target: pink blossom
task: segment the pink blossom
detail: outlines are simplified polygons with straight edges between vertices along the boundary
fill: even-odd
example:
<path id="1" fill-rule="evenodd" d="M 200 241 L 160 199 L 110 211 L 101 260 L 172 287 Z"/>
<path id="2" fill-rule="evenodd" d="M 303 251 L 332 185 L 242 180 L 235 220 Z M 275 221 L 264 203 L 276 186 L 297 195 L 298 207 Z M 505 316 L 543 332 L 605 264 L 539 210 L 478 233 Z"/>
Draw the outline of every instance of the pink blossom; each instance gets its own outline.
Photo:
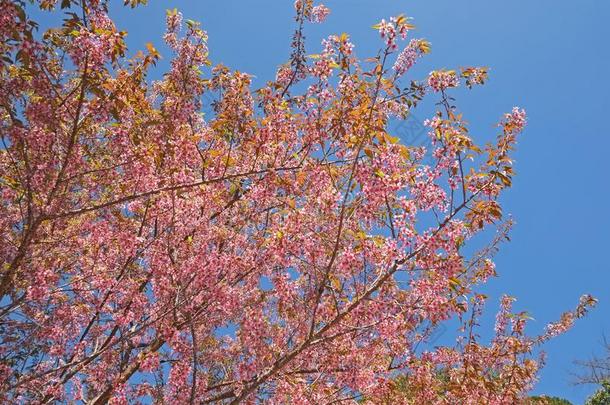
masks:
<path id="1" fill-rule="evenodd" d="M 96 402 L 123 403 L 234 403 L 307 404 L 341 402 L 355 392 L 371 403 L 486 403 L 506 405 L 518 402 L 534 381 L 539 365 L 529 357 L 534 345 L 564 331 L 594 303 L 593 297 L 583 295 L 575 311 L 569 312 L 537 339 L 524 336 L 525 314 L 511 314 L 510 298 L 503 298 L 493 341 L 482 343 L 474 329 L 482 313 L 484 297 L 475 293 L 479 285 L 494 274 L 495 241 L 476 254 L 464 245 L 501 214 L 500 192 L 509 186 L 515 135 L 526 123 L 525 111 L 517 108 L 503 117 L 498 142 L 483 152 L 469 136 L 460 112 L 448 113 L 443 102 L 427 122 L 431 144 L 428 149 L 401 137 L 389 120 L 392 115 L 406 116 L 427 90 L 441 91 L 459 84 L 454 71 L 431 72 L 429 83 L 403 90 L 398 81 L 429 48 L 425 40 L 413 39 L 398 56 L 392 71 L 378 59 L 375 72 L 362 68 L 347 34 L 325 38 L 319 55 L 304 56 L 297 32 L 291 60 L 277 70 L 276 79 L 253 91 L 252 76 L 209 61 L 206 32 L 190 20 L 183 30 L 181 14 L 174 10 L 167 13 L 167 64 L 152 82 L 149 68 L 160 57 L 152 45 L 132 58 L 124 57 L 122 37 L 98 0 L 70 4 L 75 12 L 41 44 L 31 39 L 14 0 L 0 0 L 8 15 L 0 17 L 0 36 L 11 35 L 0 47 L 19 60 L 0 65 L 0 96 L 5 104 L 2 124 L 4 147 L 0 154 L 0 258 L 4 264 L 0 279 L 0 312 L 4 318 L 0 340 L 0 403 Z M 412 28 L 406 16 L 379 23 L 385 61 Z M 456 344 L 424 351 L 440 323 L 451 318 L 461 323 Z M 324 20 L 329 10 L 308 0 L 296 1 L 300 19 Z M 409 399 L 394 389 L 408 375 Z M 482 82 L 476 70 L 459 76 Z M 45 0 L 34 4 L 49 8 L 56 2 Z M 308 79 L 292 88 L 293 79 Z M 435 163 L 422 161 L 427 153 Z"/>
<path id="2" fill-rule="evenodd" d="M 319 6 L 314 6 L 311 11 L 311 21 L 315 23 L 320 23 L 324 22 L 327 17 L 330 13 L 330 9 L 323 5 L 317 5 Z"/>
<path id="3" fill-rule="evenodd" d="M 421 40 L 417 39 L 412 39 L 407 46 L 399 55 L 393 67 L 393 68 L 397 75 L 402 75 L 412 67 L 424 51 L 422 50 L 422 46 L 425 42 Z"/>
<path id="4" fill-rule="evenodd" d="M 428 79 L 428 84 L 435 92 L 439 92 L 459 85 L 459 80 L 457 76 L 455 71 L 449 70 L 438 70 L 430 73 Z"/>
<path id="5" fill-rule="evenodd" d="M 505 127 L 512 132 L 521 132 L 527 123 L 526 114 L 525 110 L 518 107 L 513 107 L 512 112 L 505 114 Z"/>
<path id="6" fill-rule="evenodd" d="M 480 85 L 484 84 L 487 79 L 488 75 L 487 68 L 483 67 L 472 67 L 463 69 L 462 70 L 461 76 L 466 79 L 466 85 L 470 88 L 475 85 Z"/>
<path id="7" fill-rule="evenodd" d="M 376 26 L 382 39 L 384 39 L 386 44 L 390 51 L 394 51 L 397 47 L 396 40 L 398 35 L 402 39 L 406 38 L 407 34 L 413 27 L 408 21 L 409 19 L 401 15 L 397 17 L 391 17 L 388 23 L 384 18 Z"/>

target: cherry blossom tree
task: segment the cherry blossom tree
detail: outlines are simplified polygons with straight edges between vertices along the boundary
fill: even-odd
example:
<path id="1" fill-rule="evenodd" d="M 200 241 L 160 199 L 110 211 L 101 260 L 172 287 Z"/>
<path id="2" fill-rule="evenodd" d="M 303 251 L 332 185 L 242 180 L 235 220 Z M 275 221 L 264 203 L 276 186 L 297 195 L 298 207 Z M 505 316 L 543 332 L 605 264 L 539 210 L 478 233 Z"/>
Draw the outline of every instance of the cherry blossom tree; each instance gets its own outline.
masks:
<path id="1" fill-rule="evenodd" d="M 376 24 L 381 48 L 378 55 L 360 61 L 347 34 L 328 36 L 317 55 L 306 54 L 304 33 L 308 24 L 323 21 L 331 10 L 310 0 L 295 1 L 296 26 L 290 59 L 263 88 L 252 90 L 250 75 L 209 62 L 206 31 L 173 9 L 166 15 L 169 68 L 158 82 L 147 78 L 161 56 L 152 44 L 130 57 L 126 55 L 125 33 L 115 27 L 104 0 L 0 0 L 0 127 L 3 145 L 0 151 L 0 258 L 0 399 L 6 403 L 258 403 L 328 404 L 335 403 L 470 403 L 511 404 L 526 395 L 542 362 L 533 354 L 540 344 L 570 327 L 596 301 L 588 296 L 539 336 L 525 336 L 526 314 L 511 311 L 512 297 L 503 298 L 493 340 L 485 345 L 477 335 L 477 324 L 486 298 L 475 289 L 496 273 L 491 258 L 509 230 L 497 200 L 513 179 L 511 153 L 527 119 L 520 107 L 500 116 L 496 143 L 477 147 L 451 95 L 453 87 L 482 85 L 488 76 L 485 67 L 433 71 L 425 81 L 407 80 L 410 68 L 431 49 L 426 40 L 411 38 L 414 27 L 403 15 Z M 428 148 L 405 145 L 390 133 L 388 121 L 406 118 L 424 96 L 437 102 L 438 112 L 427 121 L 430 143 Z M 459 319 L 463 325 L 454 346 L 431 349 L 427 343 L 436 326 L 449 319 Z M 34 7 L 65 15 L 62 25 L 40 32 L 28 12 Z M 497 226 L 497 236 L 475 254 L 465 254 L 464 244 L 490 226 Z M 203 115 L 203 100 L 211 95 L 214 99 L 209 115 Z M 133 8 L 146 1 L 127 0 Z"/>

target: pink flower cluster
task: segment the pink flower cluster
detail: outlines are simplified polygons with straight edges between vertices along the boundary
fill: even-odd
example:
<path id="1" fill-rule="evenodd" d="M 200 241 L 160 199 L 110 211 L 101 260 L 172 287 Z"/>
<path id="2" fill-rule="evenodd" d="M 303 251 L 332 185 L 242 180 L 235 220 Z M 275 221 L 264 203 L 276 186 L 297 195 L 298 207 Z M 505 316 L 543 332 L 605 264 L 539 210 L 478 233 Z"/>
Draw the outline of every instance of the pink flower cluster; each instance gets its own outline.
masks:
<path id="1" fill-rule="evenodd" d="M 323 5 L 320 5 L 313 7 L 311 13 L 310 21 L 316 23 L 322 23 L 327 17 L 330 13 L 330 9 Z"/>
<path id="2" fill-rule="evenodd" d="M 423 52 L 421 46 L 423 40 L 417 39 L 412 39 L 407 46 L 399 55 L 393 67 L 393 68 L 397 75 L 402 75 L 412 67 Z"/>
<path id="3" fill-rule="evenodd" d="M 166 17 L 166 28 L 168 32 L 175 32 L 179 31 L 182 23 L 182 15 L 180 12 L 176 12 L 168 11 Z"/>
<path id="4" fill-rule="evenodd" d="M 527 122 L 526 117 L 526 111 L 515 106 L 513 108 L 511 113 L 506 113 L 504 119 L 505 117 L 505 128 L 510 131 L 515 133 L 522 131 L 525 126 Z"/>
<path id="5" fill-rule="evenodd" d="M 81 66 L 87 61 L 89 69 L 97 69 L 113 58 L 113 52 L 120 44 L 121 38 L 121 34 L 115 30 L 114 24 L 107 14 L 101 11 L 97 11 L 90 16 L 92 28 L 88 29 L 84 27 L 74 33 L 75 37 L 69 52 L 72 59 L 76 65 Z"/>
<path id="6" fill-rule="evenodd" d="M 511 315 L 512 305 L 515 300 L 514 298 L 507 295 L 503 295 L 501 301 L 500 311 L 496 314 L 495 332 L 498 337 L 506 333 L 506 329 L 508 324 L 509 319 Z"/>
<path id="7" fill-rule="evenodd" d="M 276 82 L 281 85 L 284 86 L 288 85 L 290 82 L 293 74 L 292 70 L 289 65 L 283 65 L 278 68 L 278 69 L 276 73 Z"/>
<path id="8" fill-rule="evenodd" d="M 2 0 L 0 3 L 0 7 L 3 11 L 0 14 L 0 38 L 4 39 L 10 36 L 11 33 L 17 23 L 17 14 L 15 6 L 8 1 Z"/>
<path id="9" fill-rule="evenodd" d="M 469 67 L 471 68 L 462 69 L 462 77 L 466 79 L 466 85 L 470 88 L 475 85 L 483 85 L 488 77 L 488 69 L 484 67 Z"/>
<path id="10" fill-rule="evenodd" d="M 313 75 L 322 79 L 323 80 L 327 80 L 332 74 L 332 69 L 338 66 L 338 61 L 351 55 L 353 51 L 354 45 L 344 36 L 340 37 L 336 35 L 332 35 L 327 38 L 322 40 L 323 50 L 310 70 Z"/>
<path id="11" fill-rule="evenodd" d="M 381 37 L 385 40 L 386 44 L 391 50 L 395 50 L 397 47 L 396 42 L 396 38 L 399 34 L 402 39 L 405 39 L 409 30 L 410 25 L 406 23 L 405 17 L 401 16 L 397 17 L 391 17 L 389 22 L 384 19 L 377 25 Z"/>
<path id="12" fill-rule="evenodd" d="M 429 75 L 428 80 L 428 85 L 436 92 L 442 91 L 459 85 L 459 80 L 457 76 L 455 71 L 451 70 L 440 70 L 436 71 L 432 71 Z"/>
<path id="13" fill-rule="evenodd" d="M 570 313 L 566 313 L 562 315 L 562 316 L 560 321 L 547 324 L 545 336 L 549 337 L 554 337 L 559 335 L 565 332 L 570 329 L 573 324 L 574 320 L 574 315 Z"/>
<path id="14" fill-rule="evenodd" d="M 166 15 L 166 32 L 163 38 L 165 42 L 173 48 L 177 47 L 177 36 L 182 26 L 182 14 L 179 12 L 169 10 Z"/>
<path id="15" fill-rule="evenodd" d="M 596 306 L 597 300 L 589 294 L 581 295 L 577 308 L 573 311 L 563 313 L 559 321 L 550 323 L 546 327 L 545 331 L 538 339 L 538 341 L 542 342 L 564 333 L 572 327 L 576 319 L 583 317 L 590 309 Z"/>

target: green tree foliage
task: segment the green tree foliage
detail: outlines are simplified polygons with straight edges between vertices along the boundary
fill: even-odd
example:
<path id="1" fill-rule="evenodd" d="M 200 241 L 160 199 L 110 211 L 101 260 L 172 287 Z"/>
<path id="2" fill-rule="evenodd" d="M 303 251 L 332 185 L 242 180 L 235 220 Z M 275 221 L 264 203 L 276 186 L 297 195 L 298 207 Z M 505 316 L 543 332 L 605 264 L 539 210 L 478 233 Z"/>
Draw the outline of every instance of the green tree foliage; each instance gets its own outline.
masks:
<path id="1" fill-rule="evenodd" d="M 610 381 L 605 381 L 601 383 L 602 386 L 590 397 L 589 397 L 585 403 L 585 405 L 610 405 Z"/>
<path id="2" fill-rule="evenodd" d="M 529 397 L 525 404 L 526 405 L 572 405 L 572 403 L 565 399 L 557 397 L 552 397 L 544 395 L 540 396 L 535 396 Z"/>

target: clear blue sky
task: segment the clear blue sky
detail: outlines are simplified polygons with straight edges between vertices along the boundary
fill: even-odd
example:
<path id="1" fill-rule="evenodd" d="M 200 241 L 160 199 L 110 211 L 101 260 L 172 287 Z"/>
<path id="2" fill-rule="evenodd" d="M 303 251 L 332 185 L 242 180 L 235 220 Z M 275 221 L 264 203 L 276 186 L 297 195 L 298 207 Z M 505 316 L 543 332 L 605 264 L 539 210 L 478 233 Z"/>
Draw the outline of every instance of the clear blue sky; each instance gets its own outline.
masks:
<path id="1" fill-rule="evenodd" d="M 383 18 L 403 13 L 413 17 L 418 29 L 415 34 L 432 42 L 432 53 L 413 69 L 413 78 L 422 78 L 433 68 L 483 65 L 491 67 L 491 79 L 488 85 L 470 92 L 458 92 L 458 104 L 471 124 L 472 133 L 480 140 L 495 135 L 494 122 L 514 105 L 525 107 L 529 115 L 529 125 L 519 144 L 516 160 L 517 176 L 504 201 L 505 212 L 511 213 L 517 223 L 512 233 L 512 242 L 504 245 L 496 261 L 500 276 L 484 288 L 492 297 L 489 308 L 493 317 L 499 293 L 505 292 L 518 297 L 516 309 L 527 309 L 535 318 L 530 331 L 536 332 L 566 309 L 573 307 L 582 293 L 593 293 L 600 301 L 598 307 L 572 330 L 547 345 L 548 361 L 534 392 L 560 396 L 579 404 L 593 391 L 593 387 L 575 387 L 570 384 L 573 360 L 585 358 L 598 350 L 603 331 L 610 335 L 610 236 L 610 158 L 610 136 L 606 122 L 610 109 L 608 98 L 610 63 L 610 3 L 606 0 L 520 0 L 504 1 L 474 0 L 459 2 L 452 0 L 337 0 L 324 2 L 332 12 L 326 24 L 308 27 L 308 52 L 318 53 L 320 39 L 329 34 L 345 32 L 350 33 L 359 56 L 371 56 L 379 45 L 378 35 L 369 27 Z M 272 78 L 276 67 L 288 59 L 290 38 L 294 28 L 292 0 L 222 0 L 150 1 L 149 6 L 130 11 L 114 0 L 111 10 L 121 28 L 129 31 L 128 42 L 131 52 L 144 46 L 150 40 L 161 48 L 165 8 L 178 7 L 187 18 L 201 21 L 208 33 L 212 60 L 255 75 L 257 85 Z M 427 110 L 414 114 L 424 120 Z"/>

